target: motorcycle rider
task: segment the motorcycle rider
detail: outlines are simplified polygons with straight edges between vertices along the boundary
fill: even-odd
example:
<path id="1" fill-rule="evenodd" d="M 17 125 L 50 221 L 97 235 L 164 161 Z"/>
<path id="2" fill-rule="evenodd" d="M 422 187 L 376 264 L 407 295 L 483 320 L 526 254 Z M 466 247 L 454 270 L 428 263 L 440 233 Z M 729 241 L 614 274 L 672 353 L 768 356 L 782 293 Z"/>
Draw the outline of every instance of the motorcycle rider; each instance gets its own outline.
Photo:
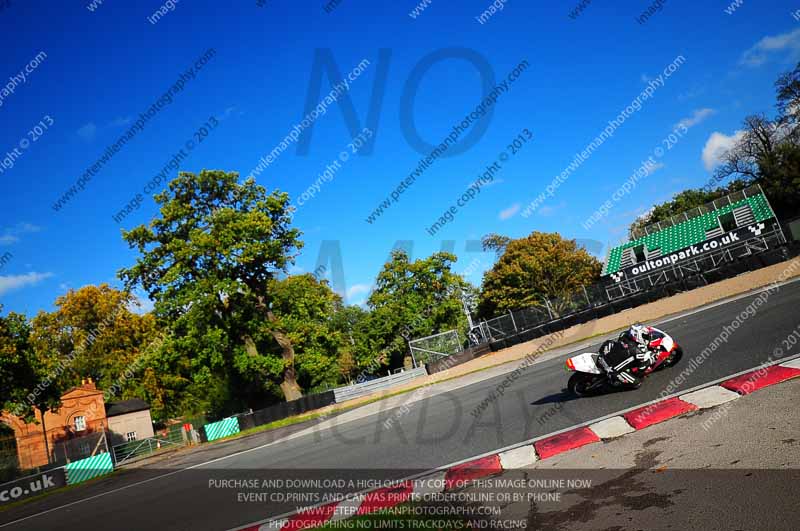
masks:
<path id="1" fill-rule="evenodd" d="M 652 364 L 655 360 L 655 353 L 650 347 L 650 343 L 657 338 L 656 332 L 660 332 L 653 328 L 636 323 L 632 325 L 626 332 L 622 334 L 621 339 L 629 341 L 634 343 L 639 351 L 635 357 L 645 363 Z M 663 337 L 664 333 L 659 333 L 660 337 Z"/>
<path id="2" fill-rule="evenodd" d="M 652 342 L 666 335 L 662 332 L 652 327 L 647 327 L 637 323 L 632 325 L 627 331 L 622 333 L 617 340 L 611 340 L 604 342 L 601 346 L 598 361 L 608 374 L 611 381 L 638 389 L 642 382 L 642 377 L 651 366 L 655 363 L 657 351 L 649 346 Z"/>
<path id="3" fill-rule="evenodd" d="M 623 340 L 608 340 L 601 345 L 598 358 L 598 362 L 608 375 L 610 381 L 615 385 L 623 384 L 637 389 L 641 384 L 641 379 L 638 374 L 641 363 L 636 357 L 639 353 L 639 349 L 634 343 Z"/>

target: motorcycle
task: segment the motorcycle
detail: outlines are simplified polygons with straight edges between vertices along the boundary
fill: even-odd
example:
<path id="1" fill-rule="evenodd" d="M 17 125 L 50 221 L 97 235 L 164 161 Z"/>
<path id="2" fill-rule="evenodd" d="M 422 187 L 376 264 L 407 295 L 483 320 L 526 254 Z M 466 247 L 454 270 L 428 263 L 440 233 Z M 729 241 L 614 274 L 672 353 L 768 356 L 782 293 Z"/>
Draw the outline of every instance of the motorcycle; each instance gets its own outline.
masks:
<path id="1" fill-rule="evenodd" d="M 653 351 L 657 351 L 656 358 L 652 365 L 645 370 L 641 372 L 638 383 L 624 383 L 616 379 L 612 379 L 600 359 L 598 353 L 585 353 L 566 359 L 566 370 L 574 373 L 568 381 L 568 390 L 574 395 L 580 397 L 586 396 L 603 390 L 624 388 L 629 389 L 636 389 L 641 385 L 643 378 L 653 372 L 665 369 L 676 365 L 683 356 L 683 349 L 667 334 L 661 331 L 653 329 L 657 336 L 648 343 L 648 348 Z M 622 340 L 624 333 L 617 340 Z"/>

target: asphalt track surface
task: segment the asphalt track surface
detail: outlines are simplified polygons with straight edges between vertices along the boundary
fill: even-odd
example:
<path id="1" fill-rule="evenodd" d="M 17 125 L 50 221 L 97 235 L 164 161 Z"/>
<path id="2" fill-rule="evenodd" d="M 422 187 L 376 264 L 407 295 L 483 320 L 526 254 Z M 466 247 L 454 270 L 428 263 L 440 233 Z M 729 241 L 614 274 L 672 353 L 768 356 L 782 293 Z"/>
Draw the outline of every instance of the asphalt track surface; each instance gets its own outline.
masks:
<path id="1" fill-rule="evenodd" d="M 585 422 L 657 399 L 687 361 L 708 346 L 759 295 L 755 294 L 667 322 L 662 328 L 673 336 L 685 350 L 684 361 L 675 368 L 653 374 L 639 390 L 573 400 L 564 391 L 569 374 L 563 368 L 564 356 L 538 363 L 527 370 L 476 419 L 471 413 L 507 377 L 499 376 L 397 408 L 286 441 L 255 448 L 239 447 L 243 452 L 218 458 L 190 471 L 172 462 L 158 469 L 138 470 L 0 512 L 0 528 L 27 531 L 48 529 L 181 530 L 226 530 L 315 504 L 307 499 L 269 501 L 273 493 L 308 493 L 313 487 L 250 489 L 235 485 L 228 488 L 210 487 L 210 480 L 252 478 L 276 481 L 282 479 L 396 479 L 452 463 Z M 783 340 L 800 326 L 800 281 L 782 286 L 752 317 L 748 317 L 723 345 L 674 390 L 686 390 L 758 366 L 772 356 L 774 360 L 800 353 L 800 345 L 775 357 L 775 349 L 784 347 Z M 266 493 L 267 498 L 244 501 L 238 496 L 249 493 Z M 348 487 L 315 489 L 324 492 L 353 492 L 361 489 Z M 387 429 L 383 423 L 393 417 L 393 426 Z"/>

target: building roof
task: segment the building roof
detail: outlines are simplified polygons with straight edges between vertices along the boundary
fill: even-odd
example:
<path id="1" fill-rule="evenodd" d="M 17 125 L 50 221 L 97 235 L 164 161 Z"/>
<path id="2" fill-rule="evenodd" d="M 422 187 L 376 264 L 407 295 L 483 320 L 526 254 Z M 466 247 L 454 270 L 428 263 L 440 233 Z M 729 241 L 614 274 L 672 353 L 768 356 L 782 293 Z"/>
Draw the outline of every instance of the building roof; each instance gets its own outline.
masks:
<path id="1" fill-rule="evenodd" d="M 61 395 L 61 399 L 66 399 L 103 394 L 102 391 L 98 390 L 93 380 L 90 378 L 88 379 L 83 379 L 80 386 L 72 387 Z"/>
<path id="2" fill-rule="evenodd" d="M 140 399 L 131 399 L 128 400 L 106 404 L 105 408 L 107 417 L 112 417 L 151 409 L 150 406 L 144 401 Z"/>

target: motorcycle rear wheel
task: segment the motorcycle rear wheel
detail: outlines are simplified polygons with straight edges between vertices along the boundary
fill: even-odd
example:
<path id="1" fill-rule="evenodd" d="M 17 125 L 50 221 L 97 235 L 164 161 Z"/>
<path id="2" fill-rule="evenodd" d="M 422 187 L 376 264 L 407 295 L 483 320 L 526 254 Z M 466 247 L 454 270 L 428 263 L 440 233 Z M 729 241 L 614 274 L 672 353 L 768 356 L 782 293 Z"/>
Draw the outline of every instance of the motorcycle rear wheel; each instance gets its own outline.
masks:
<path id="1" fill-rule="evenodd" d="M 568 382 L 568 389 L 574 396 L 583 397 L 591 395 L 592 391 L 591 386 L 596 383 L 598 376 L 581 373 L 575 373 L 570 378 Z"/>

